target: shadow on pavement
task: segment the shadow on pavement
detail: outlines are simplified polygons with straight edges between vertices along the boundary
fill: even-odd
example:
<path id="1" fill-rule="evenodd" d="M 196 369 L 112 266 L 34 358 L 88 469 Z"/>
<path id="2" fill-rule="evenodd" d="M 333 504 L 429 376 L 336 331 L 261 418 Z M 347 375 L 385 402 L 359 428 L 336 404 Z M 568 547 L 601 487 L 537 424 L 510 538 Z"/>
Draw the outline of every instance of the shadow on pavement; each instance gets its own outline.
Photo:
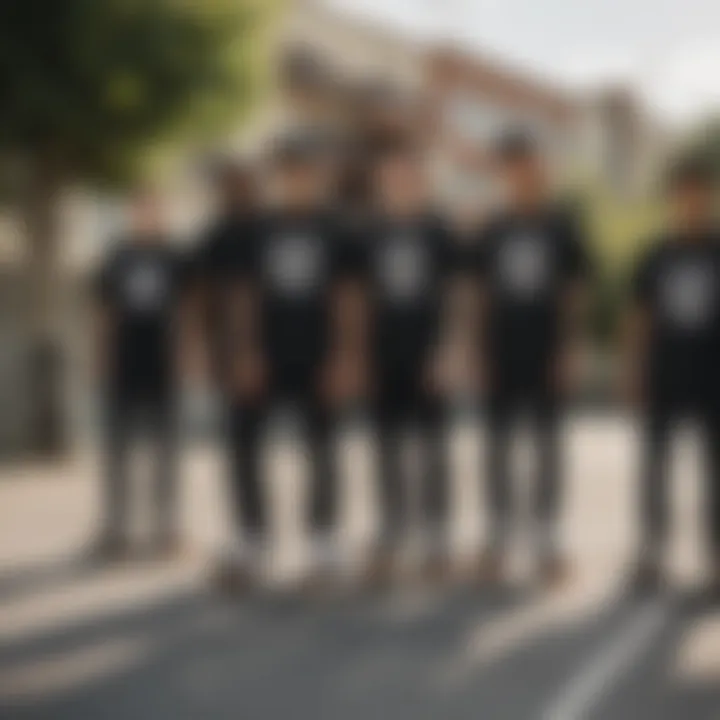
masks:
<path id="1" fill-rule="evenodd" d="M 538 599 L 530 594 L 508 591 L 494 593 L 458 589 L 442 591 L 406 591 L 382 597 L 355 597 L 324 604 L 285 598 L 271 603 L 259 598 L 234 603 L 203 592 L 192 592 L 152 606 L 141 606 L 22 641 L 0 650 L 0 690 L 8 689 L 3 676 L 22 681 L 9 695 L 0 695 L 0 717 L 13 718 L 170 720 L 244 718 L 319 720 L 382 718 L 422 720 L 478 718 L 535 720 L 567 680 L 635 615 L 639 600 L 622 596 L 573 622 L 562 622 L 529 635 L 485 664 L 470 661 L 458 677 L 447 676 L 446 669 L 463 663 L 473 634 L 528 608 Z M 592 717 L 625 720 L 703 719 L 720 706 L 719 688 L 680 686 L 667 673 L 683 630 L 712 608 L 695 598 L 673 599 L 668 620 L 641 661 L 620 679 Z"/>
<path id="2" fill-rule="evenodd" d="M 469 591 L 432 592 L 420 609 L 405 610 L 403 597 L 349 598 L 341 602 L 321 604 L 288 600 L 269 603 L 259 598 L 236 604 L 201 592 L 178 597 L 161 605 L 140 607 L 17 642 L 0 650 L 0 707 L 0 717 L 73 718 L 275 718 L 363 717 L 375 704 L 373 689 L 378 671 L 392 681 L 392 692 L 408 687 L 433 694 L 428 678 L 438 658 L 453 651 L 472 622 L 525 599 L 512 593 L 482 594 Z M 113 661 L 113 647 L 121 647 L 120 662 Z M 90 666 L 78 674 L 78 657 Z"/>
<path id="3" fill-rule="evenodd" d="M 617 720 L 712 720 L 720 717 L 720 684 L 716 681 L 720 674 L 720 665 L 716 666 L 715 681 L 685 677 L 680 662 L 679 652 L 682 642 L 702 621 L 713 618 L 720 622 L 720 603 L 717 598 L 702 589 L 678 594 L 671 598 L 671 611 L 668 622 L 654 644 L 643 657 L 643 662 L 626 674 L 612 695 L 599 706 L 596 717 Z M 720 661 L 720 646 L 714 652 L 715 663 Z"/>
<path id="4" fill-rule="evenodd" d="M 0 603 L 18 600 L 28 596 L 36 595 L 45 591 L 69 586 L 90 576 L 100 571 L 100 566 L 87 554 L 61 559 L 56 559 L 16 569 L 8 570 L 0 573 Z"/>

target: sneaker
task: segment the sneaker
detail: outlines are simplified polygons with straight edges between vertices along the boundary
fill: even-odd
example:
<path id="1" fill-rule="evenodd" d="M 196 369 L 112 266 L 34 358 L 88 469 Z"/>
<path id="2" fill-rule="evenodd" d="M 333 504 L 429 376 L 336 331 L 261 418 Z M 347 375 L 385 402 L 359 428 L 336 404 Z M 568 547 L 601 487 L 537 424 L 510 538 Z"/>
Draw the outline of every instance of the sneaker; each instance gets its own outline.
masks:
<path id="1" fill-rule="evenodd" d="M 664 584 L 664 577 L 661 565 L 657 559 L 648 557 L 642 557 L 637 562 L 631 576 L 631 586 L 634 592 L 644 595 L 647 594 L 654 594 L 661 590 Z"/>
<path id="2" fill-rule="evenodd" d="M 246 540 L 244 541 L 237 541 L 223 552 L 214 573 L 213 584 L 220 592 L 234 596 L 246 593 L 257 581 L 261 573 L 261 563 L 264 558 L 263 545 L 259 540 Z"/>
<path id="3" fill-rule="evenodd" d="M 557 552 L 552 552 L 541 558 L 539 566 L 539 573 L 540 581 L 543 587 L 550 590 L 556 589 L 566 584 L 571 576 L 570 565 L 564 556 Z"/>
<path id="4" fill-rule="evenodd" d="M 378 546 L 371 553 L 367 561 L 365 569 L 365 583 L 370 587 L 374 589 L 385 589 L 391 584 L 396 570 L 396 553 L 386 547 Z"/>
<path id="5" fill-rule="evenodd" d="M 111 564 L 125 562 L 132 558 L 132 548 L 125 538 L 108 535 L 103 535 L 90 550 L 90 559 L 92 563 Z"/>
<path id="6" fill-rule="evenodd" d="M 222 594 L 235 597 L 246 593 L 252 585 L 253 577 L 248 564 L 236 558 L 232 558 L 225 556 L 216 567 L 213 574 L 212 583 L 213 587 Z"/>
<path id="7" fill-rule="evenodd" d="M 423 581 L 433 585 L 440 585 L 448 581 L 452 574 L 452 565 L 446 552 L 431 552 L 426 555 L 421 565 L 421 570 L 420 574 Z"/>
<path id="8" fill-rule="evenodd" d="M 330 534 L 319 534 L 312 539 L 311 548 L 311 562 L 309 571 L 301 584 L 303 590 L 313 595 L 325 596 L 337 590 L 341 583 L 341 559 L 336 538 Z"/>
<path id="9" fill-rule="evenodd" d="M 505 553 L 500 549 L 493 547 L 488 547 L 480 555 L 476 564 L 475 572 L 475 576 L 479 583 L 483 585 L 501 585 L 505 580 Z"/>
<path id="10" fill-rule="evenodd" d="M 187 546 L 180 536 L 176 534 L 171 534 L 160 538 L 155 542 L 152 548 L 152 555 L 159 560 L 171 562 L 181 559 L 187 555 Z"/>

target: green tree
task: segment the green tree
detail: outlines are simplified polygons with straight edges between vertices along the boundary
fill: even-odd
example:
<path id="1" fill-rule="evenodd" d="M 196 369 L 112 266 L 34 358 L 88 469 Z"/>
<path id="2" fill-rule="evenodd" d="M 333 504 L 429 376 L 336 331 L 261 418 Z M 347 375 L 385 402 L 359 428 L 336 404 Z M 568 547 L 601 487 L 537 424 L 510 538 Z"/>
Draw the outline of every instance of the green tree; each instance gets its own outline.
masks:
<path id="1" fill-rule="evenodd" d="M 596 338 L 604 345 L 611 346 L 615 339 L 619 317 L 626 302 L 629 276 L 638 257 L 662 228 L 665 220 L 665 212 L 659 198 L 652 194 L 645 197 L 621 198 L 597 182 L 585 181 L 574 194 L 574 200 L 591 244 L 591 249 L 596 271 L 596 283 L 593 307 L 593 331 Z"/>
<path id="2" fill-rule="evenodd" d="M 24 220 L 29 248 L 32 307 L 29 318 L 33 349 L 31 361 L 38 371 L 32 386 L 37 451 L 52 452 L 58 446 L 60 421 L 58 412 L 57 343 L 54 338 L 57 277 L 59 199 L 64 189 L 77 183 L 122 184 L 147 172 L 158 151 L 175 143 L 202 140 L 220 132 L 239 119 L 258 87 L 269 0 L 4 0 L 0 4 L 0 146 L 4 185 Z"/>

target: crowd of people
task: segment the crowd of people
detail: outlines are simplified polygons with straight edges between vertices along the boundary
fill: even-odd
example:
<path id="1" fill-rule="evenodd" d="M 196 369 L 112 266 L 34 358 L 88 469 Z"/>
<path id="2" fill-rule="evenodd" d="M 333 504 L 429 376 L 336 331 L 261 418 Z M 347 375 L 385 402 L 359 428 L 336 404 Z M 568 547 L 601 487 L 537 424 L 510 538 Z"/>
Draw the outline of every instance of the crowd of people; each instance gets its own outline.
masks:
<path id="1" fill-rule="evenodd" d="M 505 579 L 510 535 L 515 521 L 509 439 L 519 416 L 529 418 L 535 443 L 533 527 L 538 576 L 544 584 L 561 582 L 569 570 L 557 536 L 563 496 L 562 419 L 576 389 L 578 350 L 585 332 L 594 271 L 581 221 L 555 201 L 542 147 L 527 134 L 509 131 L 495 142 L 491 160 L 503 201 L 477 227 L 460 229 L 436 210 L 422 145 L 398 133 L 381 139 L 346 168 L 316 136 L 300 133 L 279 139 L 259 165 L 224 161 L 213 171 L 217 217 L 189 254 L 171 242 L 162 203 L 154 191 L 140 190 L 129 200 L 129 232 L 116 244 L 99 273 L 100 349 L 106 416 L 105 524 L 98 550 L 104 558 L 124 557 L 128 550 L 128 452 L 137 428 L 150 433 L 159 457 L 154 493 L 158 552 L 173 554 L 180 544 L 177 517 L 179 364 L 202 368 L 223 401 L 228 497 L 236 533 L 222 573 L 224 587 L 240 590 L 260 581 L 258 568 L 268 545 L 268 512 L 260 448 L 269 417 L 288 411 L 301 428 L 311 462 L 309 520 L 314 555 L 307 582 L 332 582 L 339 478 L 332 448 L 338 417 L 362 406 L 377 434 L 380 531 L 366 561 L 366 581 L 382 585 L 391 581 L 407 518 L 407 464 L 402 463 L 402 439 L 411 429 L 421 440 L 422 461 L 411 466 L 419 493 L 425 539 L 422 572 L 437 582 L 448 574 L 448 464 L 442 441 L 450 394 L 443 362 L 451 288 L 462 283 L 471 307 L 461 333 L 470 371 L 463 389 L 484 417 L 488 441 L 482 483 L 490 529 L 471 571 L 479 582 L 498 583 Z M 667 178 L 668 225 L 637 264 L 628 305 L 621 378 L 624 397 L 641 419 L 644 441 L 639 514 L 643 534 L 633 578 L 644 587 L 657 587 L 663 578 L 663 551 L 668 535 L 667 448 L 675 422 L 689 415 L 698 421 L 708 441 L 707 489 L 708 531 L 715 582 L 720 583 L 720 387 L 716 370 L 720 356 L 720 244 L 713 216 L 714 180 L 704 161 L 687 159 L 674 165 Z"/>

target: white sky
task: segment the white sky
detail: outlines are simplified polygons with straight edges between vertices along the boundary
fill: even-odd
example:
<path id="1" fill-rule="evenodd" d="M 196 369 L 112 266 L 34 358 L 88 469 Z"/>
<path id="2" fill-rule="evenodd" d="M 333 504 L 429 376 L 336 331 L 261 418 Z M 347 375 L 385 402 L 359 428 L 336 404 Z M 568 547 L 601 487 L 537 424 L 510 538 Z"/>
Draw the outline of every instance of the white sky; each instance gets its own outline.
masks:
<path id="1" fill-rule="evenodd" d="M 553 80 L 570 86 L 591 87 L 611 81 L 626 81 L 634 87 L 653 111 L 672 124 L 693 122 L 712 112 L 720 113 L 720 0 L 332 0 L 334 4 L 405 29 L 410 34 L 453 41 Z"/>

